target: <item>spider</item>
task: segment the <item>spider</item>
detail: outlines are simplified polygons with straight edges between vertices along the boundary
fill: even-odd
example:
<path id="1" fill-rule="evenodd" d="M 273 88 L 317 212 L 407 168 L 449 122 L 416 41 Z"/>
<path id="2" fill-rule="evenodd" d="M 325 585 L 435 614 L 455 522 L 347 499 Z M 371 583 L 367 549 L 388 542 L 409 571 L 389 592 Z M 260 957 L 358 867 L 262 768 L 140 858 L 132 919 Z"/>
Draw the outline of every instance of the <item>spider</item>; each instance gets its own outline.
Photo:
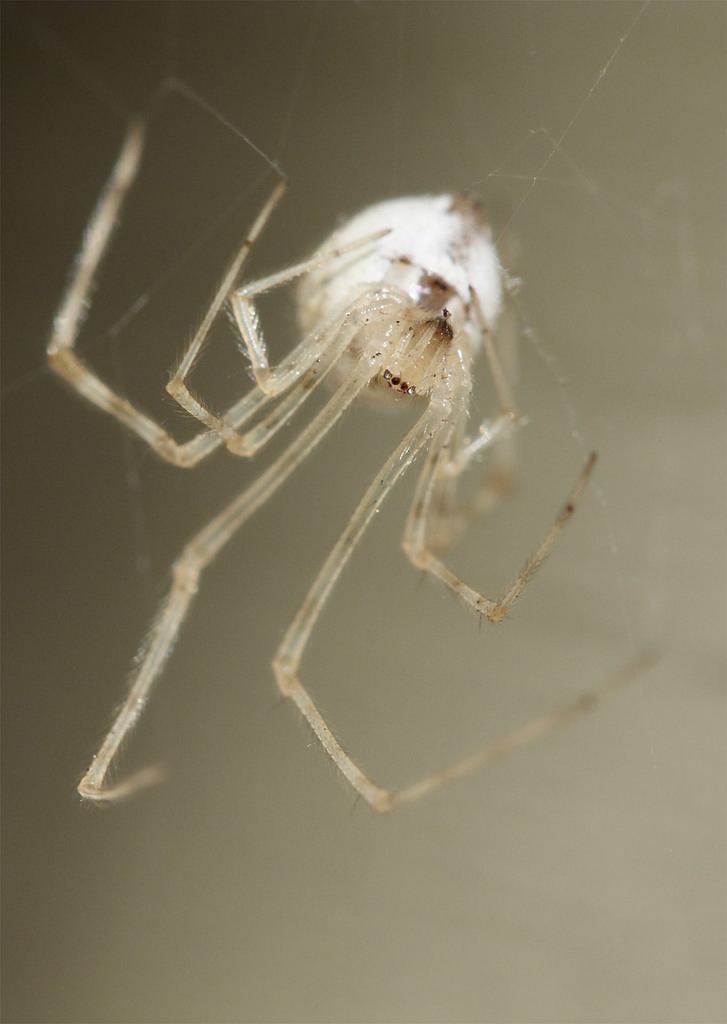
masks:
<path id="1" fill-rule="evenodd" d="M 480 204 L 466 194 L 393 199 L 373 205 L 341 226 L 311 258 L 246 285 L 238 285 L 243 264 L 285 191 L 285 182 L 277 182 L 224 276 L 208 310 L 166 389 L 204 428 L 189 441 L 179 444 L 163 427 L 110 388 L 81 359 L 74 348 L 96 276 L 143 155 L 146 122 L 137 119 L 129 124 L 119 155 L 86 230 L 72 278 L 55 319 L 48 349 L 49 365 L 79 393 L 124 424 L 164 460 L 189 469 L 221 447 L 236 456 L 252 457 L 268 442 L 324 380 L 332 389 L 326 403 L 271 465 L 191 538 L 173 564 L 171 586 L 140 653 L 126 698 L 77 790 L 83 798 L 94 801 L 117 799 L 158 780 L 158 768 L 145 768 L 122 782 L 105 782 L 122 742 L 137 721 L 171 651 L 199 587 L 202 574 L 243 525 L 274 494 L 358 397 L 374 403 L 414 403 L 422 409 L 419 417 L 369 485 L 284 636 L 272 665 L 279 692 L 293 701 L 332 760 L 358 794 L 377 812 L 388 811 L 414 800 L 574 718 L 590 708 L 625 675 L 529 723 L 452 766 L 396 791 L 378 785 L 350 758 L 325 721 L 300 678 L 300 664 L 321 611 L 356 544 L 389 491 L 420 453 L 427 452 L 403 535 L 403 549 L 412 564 L 455 592 L 472 609 L 489 622 L 501 622 L 553 547 L 582 494 L 597 458 L 592 452 L 542 541 L 502 596 L 494 600 L 479 593 L 449 569 L 442 557 L 466 517 L 456 503 L 457 480 L 481 451 L 510 436 L 522 419 L 494 335 L 507 281 Z M 229 302 L 256 386 L 220 415 L 191 393 L 187 380 L 214 321 Z M 259 295 L 299 278 L 298 305 L 303 337 L 279 364 L 271 367 L 254 303 Z M 474 358 L 483 350 L 499 409 L 471 438 L 466 435 Z M 483 486 L 495 498 L 509 488 L 501 470 Z"/>

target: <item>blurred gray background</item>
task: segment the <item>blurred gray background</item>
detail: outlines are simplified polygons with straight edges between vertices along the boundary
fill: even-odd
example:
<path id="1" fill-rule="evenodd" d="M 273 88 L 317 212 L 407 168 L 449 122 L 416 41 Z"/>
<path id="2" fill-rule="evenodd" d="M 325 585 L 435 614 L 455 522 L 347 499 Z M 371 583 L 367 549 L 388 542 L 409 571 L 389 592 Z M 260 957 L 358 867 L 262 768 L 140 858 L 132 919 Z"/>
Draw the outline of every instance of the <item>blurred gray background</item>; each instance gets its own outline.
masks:
<path id="1" fill-rule="evenodd" d="M 725 982 L 724 552 L 725 5 L 703 3 L 336 3 L 4 4 L 4 802 L 4 1020 L 88 1022 L 716 1022 L 727 1018 Z M 286 169 L 292 188 L 247 270 L 256 275 L 305 256 L 342 217 L 381 197 L 470 188 L 485 199 L 507 262 L 520 277 L 521 403 L 531 422 L 519 437 L 518 493 L 459 541 L 453 565 L 490 594 L 508 582 L 553 516 L 590 447 L 602 455 L 593 487 L 556 551 L 505 625 L 481 627 L 447 594 L 412 571 L 398 549 L 413 473 L 390 499 L 340 582 L 309 651 L 302 673 L 343 742 L 382 784 L 405 785 L 600 681 L 647 643 L 660 650 L 660 663 L 595 715 L 416 805 L 382 819 L 357 802 L 273 685 L 269 661 L 306 588 L 367 482 L 406 428 L 406 421 L 357 408 L 207 573 L 199 599 L 120 770 L 161 759 L 170 772 L 166 784 L 109 810 L 83 807 L 73 791 L 122 694 L 126 672 L 184 540 L 259 470 L 220 456 L 192 474 L 163 465 L 44 370 L 44 344 L 85 223 L 116 154 L 127 118 L 171 74 L 227 121 L 176 93 L 162 105 L 150 131 L 149 152 L 79 345 L 102 374 L 183 436 L 191 427 L 163 395 L 163 386 L 226 262 L 275 177 L 238 131 Z M 245 368 L 222 329 L 196 381 L 219 404 L 248 387 Z M 296 337 L 292 292 L 262 305 L 275 355 Z M 492 407 L 484 372 L 476 412 Z"/>

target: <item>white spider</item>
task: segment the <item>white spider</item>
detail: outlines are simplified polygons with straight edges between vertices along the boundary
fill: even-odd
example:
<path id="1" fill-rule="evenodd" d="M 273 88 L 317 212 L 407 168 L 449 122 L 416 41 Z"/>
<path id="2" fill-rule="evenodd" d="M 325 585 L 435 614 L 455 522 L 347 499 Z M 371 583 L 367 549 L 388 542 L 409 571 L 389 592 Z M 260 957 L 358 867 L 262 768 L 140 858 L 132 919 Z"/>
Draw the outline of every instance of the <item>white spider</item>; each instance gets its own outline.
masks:
<path id="1" fill-rule="evenodd" d="M 457 577 L 440 558 L 468 515 L 454 503 L 457 479 L 477 452 L 512 433 L 520 416 L 492 334 L 502 306 L 504 277 L 489 230 L 478 203 L 463 194 L 397 199 L 372 206 L 338 229 L 311 259 L 239 288 L 240 269 L 285 189 L 281 182 L 274 189 L 229 268 L 167 391 L 205 427 L 187 443 L 179 444 L 161 426 L 108 387 L 76 355 L 75 344 L 99 266 L 140 163 L 144 140 L 144 123 L 130 125 L 119 156 L 86 232 L 72 279 L 57 316 L 47 354 L 52 367 L 86 398 L 125 424 L 165 460 L 191 468 L 222 445 L 236 456 L 253 456 L 293 414 L 323 379 L 333 390 L 325 405 L 266 470 L 191 539 L 173 565 L 173 581 L 142 651 L 126 699 L 78 789 L 83 797 L 94 800 L 118 798 L 154 781 L 159 773 L 150 767 L 121 783 L 104 785 L 106 774 L 123 740 L 137 720 L 173 646 L 205 570 L 246 521 L 271 497 L 359 395 L 381 402 L 417 403 L 422 414 L 376 475 L 322 567 L 272 662 L 278 686 L 297 706 L 332 759 L 357 792 L 378 812 L 413 800 L 579 715 L 632 673 L 622 673 L 596 691 L 559 708 L 448 768 L 396 792 L 377 785 L 353 762 L 332 733 L 299 678 L 300 663 L 321 610 L 352 551 L 389 490 L 422 450 L 428 451 L 402 539 L 404 550 L 414 566 L 431 574 L 490 622 L 501 621 L 553 546 L 560 531 L 571 516 L 596 460 L 593 453 L 539 547 L 500 599 L 485 597 Z M 214 414 L 188 390 L 186 381 L 216 316 L 229 300 L 257 385 L 222 415 Z M 303 338 L 280 364 L 271 368 L 254 305 L 256 296 L 300 277 L 298 301 Z M 466 435 L 473 360 L 483 347 L 500 408 L 470 440 Z M 501 470 L 484 483 L 478 509 L 507 489 L 508 475 Z"/>

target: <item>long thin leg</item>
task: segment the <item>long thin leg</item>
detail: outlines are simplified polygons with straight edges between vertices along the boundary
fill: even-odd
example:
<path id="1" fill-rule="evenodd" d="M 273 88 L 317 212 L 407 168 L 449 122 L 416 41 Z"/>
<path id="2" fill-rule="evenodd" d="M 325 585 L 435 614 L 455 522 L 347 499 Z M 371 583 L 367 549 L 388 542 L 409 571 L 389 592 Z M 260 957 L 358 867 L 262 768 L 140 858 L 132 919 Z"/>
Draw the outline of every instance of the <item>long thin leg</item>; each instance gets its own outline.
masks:
<path id="1" fill-rule="evenodd" d="M 448 472 L 451 464 L 443 446 L 437 449 L 433 447 L 419 481 L 403 538 L 404 551 L 415 566 L 428 572 L 458 595 L 478 613 L 493 622 L 501 622 L 552 549 L 562 529 L 571 518 L 596 462 L 596 453 L 591 453 L 568 498 L 543 540 L 501 598 L 494 600 L 486 597 L 465 583 L 432 551 L 428 541 L 428 521 L 439 474 Z M 507 422 L 505 417 L 498 422 Z"/>
<path id="2" fill-rule="evenodd" d="M 562 704 L 543 716 L 532 720 L 511 732 L 498 738 L 479 751 L 462 759 L 444 770 L 430 775 L 390 795 L 389 809 L 395 809 L 404 804 L 413 802 L 427 795 L 436 789 L 468 775 L 474 771 L 504 757 L 518 749 L 544 737 L 553 731 L 576 720 L 583 715 L 592 712 L 606 699 L 617 691 L 638 678 L 657 661 L 655 654 L 650 651 L 643 651 L 635 656 L 628 664 L 608 678 L 596 688 Z"/>
<path id="3" fill-rule="evenodd" d="M 426 545 L 431 551 L 446 552 L 465 527 L 495 505 L 501 496 L 508 493 L 512 487 L 514 456 L 511 442 L 513 434 L 522 421 L 514 420 L 508 412 L 481 426 L 477 442 L 469 442 L 463 436 L 460 427 L 447 446 L 447 457 L 438 460 L 437 471 L 432 482 L 432 491 L 427 506 Z M 504 448 L 504 453 L 482 480 L 474 496 L 462 506 L 457 503 L 457 485 L 464 471 L 475 454 L 491 446 L 497 451 Z"/>
<path id="4" fill-rule="evenodd" d="M 221 444 L 221 438 L 195 438 L 185 444 L 179 444 L 165 429 L 123 397 L 117 394 L 88 367 L 75 351 L 78 333 L 87 311 L 98 270 L 105 256 L 117 224 L 122 206 L 136 178 L 144 147 L 145 125 L 141 120 L 135 120 L 129 125 L 118 157 L 87 227 L 72 278 L 55 319 L 47 354 L 51 368 L 92 403 L 124 424 L 151 447 L 163 459 L 181 467 L 193 466 Z M 253 228 L 259 230 L 281 195 L 283 185 L 278 185 Z M 226 295 L 218 292 L 204 321 L 209 325 Z M 235 423 L 241 411 L 246 414 L 250 406 L 238 403 L 229 413 Z M 237 271 L 249 248 L 247 240 L 233 263 Z"/>
<path id="5" fill-rule="evenodd" d="M 434 552 L 441 556 L 449 550 L 458 537 L 482 516 L 490 513 L 504 497 L 513 493 L 514 459 L 509 437 L 504 437 L 497 447 L 498 455 L 501 448 L 505 449 L 498 461 L 482 478 L 475 493 L 465 502 L 459 504 L 444 490 L 454 486 L 458 477 L 442 476 L 436 485 L 431 507 L 436 510 L 436 517 L 427 529 L 427 546 Z"/>
<path id="6" fill-rule="evenodd" d="M 497 350 L 494 342 L 492 329 L 484 316 L 479 298 L 475 290 L 470 287 L 470 300 L 472 304 L 480 327 L 483 344 L 491 373 L 500 410 L 503 415 L 509 414 L 515 419 L 518 415 L 517 406 L 509 376 Z"/>
<path id="7" fill-rule="evenodd" d="M 375 241 L 389 232 L 387 228 L 362 237 L 344 246 L 329 249 L 291 267 L 249 283 L 235 290 L 230 296 L 230 304 L 249 357 L 256 382 L 262 391 L 271 396 L 278 394 L 289 386 L 293 369 L 283 363 L 276 367 L 269 367 L 267 350 L 254 303 L 254 299 L 311 271 Z"/>
<path id="8" fill-rule="evenodd" d="M 172 587 L 160 608 L 154 625 L 138 659 L 138 665 L 131 679 L 128 694 L 100 748 L 77 788 L 81 796 L 93 800 L 115 799 L 129 795 L 136 790 L 157 780 L 160 775 L 156 769 L 148 768 L 117 784 L 104 787 L 105 777 L 123 741 L 135 724 L 143 710 L 153 685 L 169 656 L 199 585 L 201 574 L 253 513 L 268 500 L 329 430 L 368 382 L 369 370 L 363 363 L 346 388 L 338 390 L 320 412 L 273 464 L 213 519 L 187 544 L 174 564 Z"/>
<path id="9" fill-rule="evenodd" d="M 482 334 L 483 346 L 494 385 L 499 414 L 495 421 L 484 421 L 474 440 L 464 440 L 463 423 L 451 443 L 449 460 L 444 464 L 436 484 L 431 506 L 431 519 L 428 529 L 428 545 L 440 554 L 447 551 L 463 530 L 482 515 L 492 510 L 501 498 L 512 492 L 515 465 L 514 432 L 525 422 L 518 409 L 514 394 L 517 357 L 517 338 L 512 319 L 507 310 L 500 316 L 496 345 L 491 329 L 484 316 L 476 292 L 471 289 L 470 296 Z M 490 458 L 492 463 L 473 496 L 463 505 L 458 504 L 456 497 L 458 480 L 466 467 L 483 449 L 493 447 Z"/>
<path id="10" fill-rule="evenodd" d="M 374 783 L 347 754 L 329 728 L 298 676 L 299 666 L 313 629 L 332 588 L 368 524 L 395 483 L 440 426 L 445 413 L 442 407 L 432 401 L 427 410 L 386 462 L 365 493 L 346 528 L 330 553 L 296 616 L 287 631 L 273 662 L 276 679 L 280 691 L 294 702 L 315 733 L 325 750 L 356 791 L 376 810 L 387 810 L 391 804 L 392 794 Z"/>
<path id="11" fill-rule="evenodd" d="M 47 350 L 49 365 L 87 399 L 125 424 L 168 461 L 178 462 L 177 444 L 159 425 L 115 393 L 91 371 L 75 353 L 74 348 L 79 328 L 84 317 L 97 272 L 117 223 L 119 213 L 128 192 L 136 177 L 143 149 L 145 125 L 139 120 L 130 123 L 119 155 L 86 230 L 72 279 L 54 321 L 53 331 Z"/>
<path id="12" fill-rule="evenodd" d="M 494 342 L 492 331 L 485 318 L 475 290 L 470 288 L 471 301 L 479 322 L 483 346 L 494 385 L 499 411 L 498 417 L 494 421 L 488 420 L 484 421 L 475 438 L 459 446 L 455 460 L 450 460 L 448 470 L 456 475 L 464 469 L 478 453 L 488 447 L 505 432 L 508 425 L 513 428 L 521 424 L 522 418 L 517 406 L 512 387 Z"/>

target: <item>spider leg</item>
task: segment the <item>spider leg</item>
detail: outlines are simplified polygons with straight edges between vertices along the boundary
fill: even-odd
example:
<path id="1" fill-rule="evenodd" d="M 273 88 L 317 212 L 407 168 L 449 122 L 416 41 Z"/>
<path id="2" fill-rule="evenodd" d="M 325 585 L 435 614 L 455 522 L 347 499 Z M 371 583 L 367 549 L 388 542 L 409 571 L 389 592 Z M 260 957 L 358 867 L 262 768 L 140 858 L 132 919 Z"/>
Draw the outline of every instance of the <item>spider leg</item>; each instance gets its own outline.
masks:
<path id="1" fill-rule="evenodd" d="M 388 228 L 371 233 L 343 246 L 329 249 L 293 266 L 249 283 L 233 291 L 230 295 L 231 308 L 249 357 L 257 385 L 264 393 L 274 396 L 287 388 L 298 371 L 296 366 L 284 362 L 275 367 L 269 367 L 267 348 L 259 321 L 254 299 L 311 271 L 366 246 L 388 233 Z M 324 346 L 319 342 L 318 347 L 312 346 L 312 358 L 316 357 Z"/>
<path id="2" fill-rule="evenodd" d="M 460 453 L 441 460 L 440 469 L 435 478 L 427 516 L 426 531 L 427 548 L 440 554 L 446 553 L 460 534 L 482 515 L 492 510 L 502 497 L 512 492 L 515 462 L 513 440 L 513 433 L 518 426 L 509 415 L 500 415 L 496 420 L 480 427 L 480 438 L 486 438 L 483 447 L 493 446 L 494 464 L 482 478 L 473 496 L 464 503 L 457 502 L 457 485 L 470 460 L 462 457 L 465 441 L 460 427 L 448 445 L 448 452 Z"/>
<path id="3" fill-rule="evenodd" d="M 512 366 L 508 366 L 509 374 L 494 343 L 492 330 L 485 316 L 478 296 L 474 288 L 470 287 L 470 300 L 480 328 L 483 345 L 495 388 L 496 395 L 501 414 L 510 416 L 516 421 L 519 417 L 516 402 L 510 379 L 514 371 Z M 514 363 L 514 353 L 511 348 L 515 340 L 508 336 L 507 342 L 508 346 L 505 363 Z"/>
<path id="4" fill-rule="evenodd" d="M 138 664 L 131 677 L 128 694 L 91 764 L 79 783 L 78 790 L 82 797 L 92 800 L 111 800 L 127 796 L 142 787 L 154 783 L 160 775 L 156 769 L 148 768 L 119 783 L 104 787 L 105 777 L 122 743 L 142 713 L 152 688 L 172 650 L 180 629 L 199 586 L 201 575 L 252 514 L 268 500 L 331 428 L 368 382 L 371 370 L 363 358 L 348 385 L 338 390 L 296 439 L 259 477 L 200 530 L 184 548 L 174 564 L 172 585 L 158 612 L 155 622 L 137 660 Z"/>
<path id="5" fill-rule="evenodd" d="M 499 415 L 495 422 L 486 421 L 482 423 L 474 440 L 465 441 L 461 427 L 453 441 L 451 450 L 458 453 L 438 479 L 432 503 L 431 520 L 428 533 L 430 547 L 440 553 L 446 552 L 461 533 L 482 515 L 491 511 L 502 497 L 512 493 L 515 470 L 514 431 L 525 422 L 518 409 L 513 388 L 517 373 L 517 332 L 511 309 L 507 308 L 500 315 L 496 340 L 483 312 L 476 291 L 470 290 L 470 299 L 481 330 L 482 341 L 499 408 Z M 456 499 L 457 481 L 469 462 L 483 450 L 491 447 L 492 465 L 482 479 L 475 493 L 466 503 L 458 505 Z"/>
<path id="6" fill-rule="evenodd" d="M 159 424 L 123 397 L 114 392 L 77 354 L 75 345 L 93 290 L 97 273 L 108 249 L 126 197 L 136 178 L 144 147 L 145 123 L 135 119 L 129 125 L 118 157 L 87 227 L 69 286 L 56 315 L 47 353 L 49 365 L 77 391 L 99 408 L 111 415 L 130 429 L 165 460 L 182 467 L 193 466 L 222 444 L 220 438 L 199 436 L 181 445 Z M 251 231 L 259 231 L 282 193 L 282 184 L 277 186 Z M 210 323 L 227 295 L 218 290 L 203 325 Z M 248 414 L 249 404 L 237 403 L 229 413 L 234 422 Z M 247 240 L 233 263 L 238 270 L 249 248 Z"/>
<path id="7" fill-rule="evenodd" d="M 536 740 L 594 710 L 607 698 L 617 691 L 638 678 L 656 663 L 656 656 L 653 651 L 645 650 L 636 655 L 621 669 L 609 677 L 593 690 L 564 703 L 542 716 L 530 721 L 511 732 L 496 739 L 479 751 L 460 760 L 444 770 L 430 775 L 392 794 L 390 804 L 390 810 L 418 800 L 438 788 L 468 775 L 478 769 L 504 757 Z"/>
<path id="8" fill-rule="evenodd" d="M 623 668 L 594 689 L 558 706 L 550 712 L 496 739 L 479 751 L 459 761 L 442 771 L 429 775 L 417 782 L 391 794 L 389 808 L 393 809 L 421 798 L 433 790 L 465 776 L 479 768 L 493 762 L 593 710 L 608 696 L 636 678 L 655 661 L 653 652 L 643 651 L 637 655 Z M 428 511 L 437 482 L 438 468 L 446 462 L 448 445 L 455 431 L 452 427 L 447 431 L 443 431 L 432 445 L 418 483 L 410 515 L 405 530 L 404 546 L 413 561 L 427 554 L 426 544 Z M 593 456 L 580 477 L 565 508 L 567 515 L 564 521 L 561 515 L 536 553 L 500 603 L 490 602 L 497 609 L 504 607 L 506 611 L 522 590 L 528 580 L 548 553 L 560 528 L 570 515 L 592 466 Z M 487 616 L 480 603 L 484 599 L 468 588 L 438 560 L 434 558 L 426 568 Z"/>
<path id="9" fill-rule="evenodd" d="M 311 727 L 325 750 L 352 786 L 376 811 L 389 810 L 394 794 L 374 783 L 349 756 L 333 734 L 299 677 L 299 667 L 314 627 L 336 581 L 367 526 L 390 490 L 434 434 L 438 433 L 448 408 L 432 399 L 427 409 L 386 462 L 369 486 L 345 529 L 328 556 L 297 614 L 288 629 L 273 662 L 276 680 L 281 693 L 292 700 Z"/>
<path id="10" fill-rule="evenodd" d="M 507 444 L 509 438 L 504 438 L 497 448 L 499 457 L 495 466 L 485 474 L 471 498 L 458 506 L 455 501 L 453 491 L 457 476 L 445 475 L 437 485 L 432 502 L 434 522 L 427 531 L 428 548 L 440 555 L 446 553 L 461 534 L 481 517 L 491 512 L 501 499 L 513 493 L 514 457 L 512 447 Z"/>
<path id="11" fill-rule="evenodd" d="M 436 492 L 439 477 L 453 472 L 458 475 L 469 460 L 451 459 L 444 444 L 432 447 L 418 484 L 404 533 L 403 546 L 405 553 L 415 567 L 425 570 L 459 596 L 477 612 L 492 622 L 501 622 L 553 547 L 562 529 L 571 518 L 596 462 L 596 453 L 591 453 L 562 508 L 543 540 L 504 594 L 496 600 L 486 597 L 461 580 L 433 551 L 428 537 L 433 498 Z M 512 423 L 508 415 L 497 417 L 489 431 L 489 444 L 502 432 L 511 428 Z"/>

